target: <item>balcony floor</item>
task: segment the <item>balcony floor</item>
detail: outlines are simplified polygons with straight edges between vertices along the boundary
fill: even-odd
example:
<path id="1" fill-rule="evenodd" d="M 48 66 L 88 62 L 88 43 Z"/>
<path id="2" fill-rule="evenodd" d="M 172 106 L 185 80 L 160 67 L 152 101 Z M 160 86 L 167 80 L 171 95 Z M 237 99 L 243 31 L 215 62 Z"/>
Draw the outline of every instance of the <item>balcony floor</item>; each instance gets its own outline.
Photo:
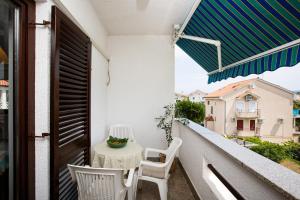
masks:
<path id="1" fill-rule="evenodd" d="M 193 194 L 192 190 L 189 185 L 180 166 L 177 161 L 176 171 L 170 175 L 170 177 L 168 183 L 168 200 L 196 200 L 199 198 L 195 198 Z M 160 199 L 159 192 L 157 185 L 155 183 L 144 181 L 139 181 L 139 185 L 140 183 L 142 187 L 142 189 L 138 189 L 137 194 L 137 200 L 158 200 Z"/>

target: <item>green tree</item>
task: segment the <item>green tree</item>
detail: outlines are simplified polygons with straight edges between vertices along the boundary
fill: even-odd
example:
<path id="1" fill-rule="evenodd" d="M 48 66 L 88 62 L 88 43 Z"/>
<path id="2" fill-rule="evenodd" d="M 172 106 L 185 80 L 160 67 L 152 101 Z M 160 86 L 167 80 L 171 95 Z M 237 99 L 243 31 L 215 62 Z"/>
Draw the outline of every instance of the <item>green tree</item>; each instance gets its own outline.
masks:
<path id="1" fill-rule="evenodd" d="M 186 118 L 190 120 L 199 124 L 203 123 L 205 116 L 205 106 L 203 103 L 193 102 L 192 102 L 188 100 L 184 100 L 182 101 L 177 101 L 175 107 L 175 117 L 178 118 Z"/>
<path id="2" fill-rule="evenodd" d="M 300 102 L 298 101 L 294 101 L 293 108 L 294 109 L 300 109 Z"/>

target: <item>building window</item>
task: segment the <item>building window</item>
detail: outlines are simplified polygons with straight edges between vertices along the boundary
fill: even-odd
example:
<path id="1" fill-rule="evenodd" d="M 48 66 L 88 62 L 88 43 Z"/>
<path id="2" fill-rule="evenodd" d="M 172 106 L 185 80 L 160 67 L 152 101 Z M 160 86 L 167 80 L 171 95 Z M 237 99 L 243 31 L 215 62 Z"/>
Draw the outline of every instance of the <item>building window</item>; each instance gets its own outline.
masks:
<path id="1" fill-rule="evenodd" d="M 236 111 L 239 112 L 244 112 L 245 108 L 245 105 L 243 101 L 239 100 L 237 101 L 236 102 Z"/>
<path id="2" fill-rule="evenodd" d="M 213 114 L 213 106 L 211 106 L 211 114 Z"/>
<path id="3" fill-rule="evenodd" d="M 243 126 L 244 124 L 243 120 L 237 120 L 237 130 L 243 130 Z"/>
<path id="4" fill-rule="evenodd" d="M 210 101 L 208 101 L 207 104 L 210 105 Z"/>
<path id="5" fill-rule="evenodd" d="M 250 129 L 251 131 L 255 131 L 255 120 L 250 120 Z"/>

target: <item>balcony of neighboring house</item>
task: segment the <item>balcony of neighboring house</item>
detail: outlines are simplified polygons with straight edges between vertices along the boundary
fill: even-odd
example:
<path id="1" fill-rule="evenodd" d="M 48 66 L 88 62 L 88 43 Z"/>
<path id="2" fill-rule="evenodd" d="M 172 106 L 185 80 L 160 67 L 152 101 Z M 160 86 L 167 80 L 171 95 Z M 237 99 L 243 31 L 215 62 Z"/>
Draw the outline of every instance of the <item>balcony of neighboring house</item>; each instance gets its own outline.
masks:
<path id="1" fill-rule="evenodd" d="M 255 96 L 257 95 L 246 93 L 248 94 L 244 94 L 241 96 L 236 98 L 235 105 L 235 113 L 237 118 L 244 118 L 248 119 L 253 118 L 259 118 L 260 116 L 260 109 L 258 109 L 258 96 Z"/>
<path id="2" fill-rule="evenodd" d="M 257 109 L 253 110 L 236 110 L 236 117 L 239 118 L 249 118 L 247 119 L 254 118 L 259 118 L 260 116 L 260 109 Z"/>
<path id="3" fill-rule="evenodd" d="M 300 118 L 300 109 L 293 109 L 293 117 L 296 118 Z"/>

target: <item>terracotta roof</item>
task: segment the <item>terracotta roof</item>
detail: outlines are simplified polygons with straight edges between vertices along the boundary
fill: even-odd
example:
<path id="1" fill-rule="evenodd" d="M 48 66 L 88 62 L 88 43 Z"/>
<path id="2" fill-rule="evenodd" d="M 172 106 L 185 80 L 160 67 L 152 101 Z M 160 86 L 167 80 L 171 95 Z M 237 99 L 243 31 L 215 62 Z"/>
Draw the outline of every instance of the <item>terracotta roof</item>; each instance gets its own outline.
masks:
<path id="1" fill-rule="evenodd" d="M 207 98 L 216 98 L 224 96 L 235 90 L 243 87 L 247 85 L 256 80 L 258 79 L 256 78 L 253 79 L 251 79 L 230 84 L 224 87 L 213 92 L 208 94 L 208 95 L 204 97 Z"/>
<path id="2" fill-rule="evenodd" d="M 6 80 L 0 80 L 0 86 L 4 87 L 8 87 L 9 85 L 8 81 Z"/>

